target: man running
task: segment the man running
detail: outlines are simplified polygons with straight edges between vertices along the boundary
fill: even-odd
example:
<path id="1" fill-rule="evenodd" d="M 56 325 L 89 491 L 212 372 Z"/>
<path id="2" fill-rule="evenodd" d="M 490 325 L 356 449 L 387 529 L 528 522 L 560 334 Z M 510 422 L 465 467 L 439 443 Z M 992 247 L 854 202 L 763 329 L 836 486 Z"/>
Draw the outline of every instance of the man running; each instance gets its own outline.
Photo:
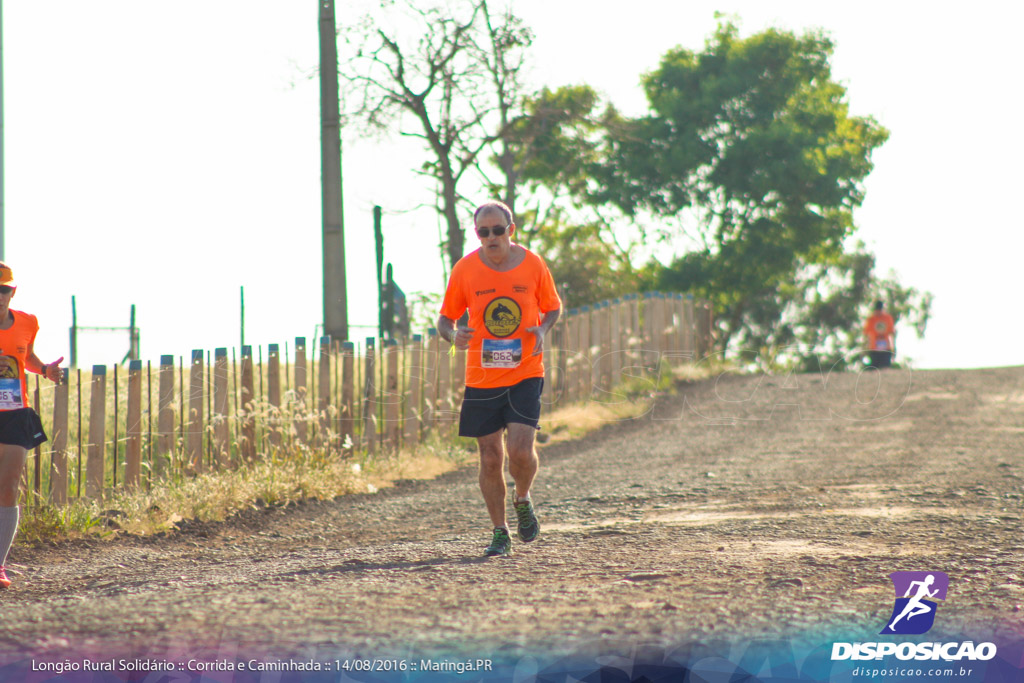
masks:
<path id="1" fill-rule="evenodd" d="M 0 261 L 0 588 L 8 588 L 11 583 L 4 566 L 19 523 L 18 501 L 21 475 L 26 463 L 28 451 L 47 440 L 39 416 L 27 403 L 28 390 L 25 371 L 29 370 L 56 382 L 60 379 L 59 365 L 63 358 L 46 365 L 35 355 L 33 347 L 38 327 L 36 316 L 9 308 L 17 287 L 11 267 Z"/>
<path id="2" fill-rule="evenodd" d="M 866 320 L 864 330 L 867 341 L 867 348 L 870 360 L 870 367 L 879 368 L 889 368 L 896 351 L 895 342 L 895 329 L 893 317 L 885 311 L 883 301 L 877 300 L 874 304 L 872 315 Z"/>
<path id="3" fill-rule="evenodd" d="M 453 268 L 437 324 L 439 335 L 459 349 L 468 350 L 465 392 L 460 414 L 459 435 L 477 438 L 480 460 L 479 483 L 493 528 L 492 540 L 485 552 L 486 556 L 511 555 L 511 539 L 506 519 L 504 461 L 507 446 L 509 470 L 516 486 L 513 501 L 520 540 L 528 544 L 537 538 L 540 529 L 529 493 L 540 463 L 533 444 L 539 421 L 544 372 L 542 357 L 544 335 L 557 321 L 562 307 L 551 274 L 541 257 L 510 241 L 516 230 L 510 209 L 501 202 L 487 202 L 474 212 L 474 226 L 482 247 L 461 259 Z M 455 323 L 469 309 L 468 327 L 455 328 Z"/>

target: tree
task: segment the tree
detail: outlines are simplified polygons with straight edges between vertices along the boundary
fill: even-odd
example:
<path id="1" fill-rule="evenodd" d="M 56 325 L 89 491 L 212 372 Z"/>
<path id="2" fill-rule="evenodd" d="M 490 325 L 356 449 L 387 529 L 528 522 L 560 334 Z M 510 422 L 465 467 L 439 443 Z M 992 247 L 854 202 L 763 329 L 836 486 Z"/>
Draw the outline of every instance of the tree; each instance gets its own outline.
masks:
<path id="1" fill-rule="evenodd" d="M 702 248 L 673 260 L 661 282 L 711 299 L 717 314 L 721 344 L 760 349 L 766 344 L 785 345 L 802 338 L 821 344 L 828 335 L 811 322 L 816 311 L 820 322 L 831 304 L 815 297 L 814 286 L 825 276 L 841 281 L 843 272 L 870 255 L 845 253 L 844 245 L 855 230 L 852 211 L 864 201 L 863 181 L 872 169 L 871 153 L 887 139 L 889 133 L 872 118 L 851 116 L 844 88 L 830 78 L 831 40 L 817 32 L 802 35 L 771 29 L 742 40 L 734 23 L 723 22 L 699 54 L 680 47 L 670 51 L 643 81 L 651 113 L 631 120 L 612 111 L 606 118 L 605 164 L 595 170 L 595 182 L 585 194 L 589 202 L 614 205 L 631 217 L 645 212 L 673 220 Z M 874 281 L 860 276 L 855 285 L 864 290 Z"/>
<path id="2" fill-rule="evenodd" d="M 931 311 L 932 295 L 900 284 L 894 274 L 882 279 L 875 272 L 875 257 L 865 249 L 861 242 L 826 264 L 804 264 L 792 278 L 774 289 L 765 287 L 748 307 L 749 317 L 742 346 L 748 357 L 752 355 L 765 365 L 795 366 L 807 371 L 846 367 L 860 359 L 864 352 L 863 324 L 869 313 L 870 303 L 882 299 L 903 332 L 914 331 L 918 337 L 923 336 Z M 710 264 L 701 253 L 691 253 L 677 259 L 668 267 L 659 269 L 655 276 L 657 287 L 690 292 L 700 298 L 715 300 L 716 294 L 708 283 L 713 279 L 704 269 Z"/>
<path id="3" fill-rule="evenodd" d="M 594 303 L 649 289 L 654 285 L 656 274 L 649 270 L 634 268 L 629 253 L 605 238 L 605 227 L 599 223 L 578 223 L 565 220 L 563 212 L 556 208 L 547 215 L 545 222 L 535 227 L 532 238 L 537 251 L 543 255 L 551 271 L 555 282 L 565 296 L 565 306 L 571 308 Z"/>
<path id="4" fill-rule="evenodd" d="M 531 31 L 509 10 L 493 13 L 486 0 L 420 9 L 410 0 L 394 3 L 393 14 L 405 13 L 404 20 L 418 38 L 414 41 L 403 40 L 400 29 L 386 27 L 384 19 L 365 18 L 359 25 L 340 32 L 353 53 L 339 71 L 346 88 L 347 116 L 376 131 L 388 131 L 396 124 L 401 134 L 422 140 L 431 157 L 419 169 L 438 184 L 435 207 L 446 223 L 445 251 L 452 266 L 464 252 L 464 237 L 459 210 L 471 205 L 460 190 L 467 176 L 480 170 L 482 157 L 500 141 L 513 123 L 524 96 L 520 73 L 533 38 Z"/>
<path id="5" fill-rule="evenodd" d="M 601 125 L 597 110 L 599 99 L 595 91 L 586 85 L 551 88 L 545 87 L 524 98 L 519 116 L 512 120 L 501 140 L 501 154 L 494 157 L 495 165 L 500 169 L 504 187 L 494 185 L 492 190 L 498 197 L 503 190 L 506 203 L 517 208 L 519 239 L 528 246 L 533 236 L 546 225 L 553 226 L 567 221 L 565 202 L 585 190 L 591 167 L 600 161 L 599 152 Z M 590 215 L 572 217 L 584 223 L 594 217 L 592 206 Z"/>

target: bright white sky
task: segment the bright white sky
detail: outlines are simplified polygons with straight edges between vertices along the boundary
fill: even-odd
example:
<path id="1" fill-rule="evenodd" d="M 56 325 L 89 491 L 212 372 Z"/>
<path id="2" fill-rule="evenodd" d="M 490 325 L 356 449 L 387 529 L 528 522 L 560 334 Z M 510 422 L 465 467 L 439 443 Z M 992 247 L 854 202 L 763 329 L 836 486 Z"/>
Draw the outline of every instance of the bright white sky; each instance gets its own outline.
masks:
<path id="1" fill-rule="evenodd" d="M 6 207 L 6 258 L 21 285 L 13 306 L 41 316 L 36 348 L 44 361 L 67 355 L 72 295 L 77 297 L 79 325 L 127 325 L 131 303 L 136 305 L 144 358 L 239 344 L 239 287 L 245 286 L 247 344 L 291 343 L 295 336 L 313 337 L 321 312 L 319 92 L 313 73 L 318 63 L 317 2 L 194 0 L 160 3 L 125 0 L 7 0 L 3 7 Z M 860 3 L 725 1 L 634 0 L 615 12 L 593 11 L 593 3 L 516 0 L 515 9 L 536 31 L 532 78 L 536 86 L 588 82 L 624 111 L 638 114 L 645 106 L 638 80 L 675 44 L 699 50 L 716 25 L 716 9 L 739 18 L 743 36 L 773 26 L 799 31 L 822 27 L 835 39 L 834 76 L 848 87 L 853 113 L 874 116 L 891 131 L 891 139 L 877 152 L 864 206 L 855 216 L 862 237 L 878 256 L 881 273 L 894 269 L 905 284 L 935 293 L 934 315 L 924 341 L 905 330 L 898 345 L 920 367 L 1016 366 L 1024 361 L 1009 295 L 1019 287 L 1024 226 L 1009 197 L 1020 195 L 1024 134 L 1018 124 L 1020 59 L 1015 47 L 1024 4 L 981 1 L 944 11 L 918 4 L 868 1 Z M 430 210 L 407 211 L 429 200 L 429 189 L 412 172 L 424 158 L 412 143 L 362 140 L 346 137 L 343 164 L 350 324 L 374 326 L 376 315 L 372 206 L 385 208 L 385 255 L 405 292 L 442 290 L 437 218 Z M 117 362 L 127 350 L 126 335 L 94 335 L 80 338 L 80 364 Z M 351 2 L 338 4 L 338 23 L 356 20 Z M 356 339 L 373 330 L 353 328 Z"/>

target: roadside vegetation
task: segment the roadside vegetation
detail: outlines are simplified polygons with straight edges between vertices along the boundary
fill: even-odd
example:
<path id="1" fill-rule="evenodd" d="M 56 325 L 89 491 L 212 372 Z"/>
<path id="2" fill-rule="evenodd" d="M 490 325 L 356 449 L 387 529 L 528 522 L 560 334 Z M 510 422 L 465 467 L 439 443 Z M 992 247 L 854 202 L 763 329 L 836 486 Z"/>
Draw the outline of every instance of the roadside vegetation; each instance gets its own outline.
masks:
<path id="1" fill-rule="evenodd" d="M 146 490 L 113 489 L 103 500 L 76 499 L 61 507 L 39 504 L 24 508 L 17 543 L 27 546 L 85 537 L 107 539 L 124 534 L 145 535 L 174 532 L 189 521 L 223 521 L 245 509 L 287 505 L 310 499 L 327 500 L 350 494 L 376 492 L 403 479 L 429 479 L 476 462 L 475 441 L 450 434 L 434 437 L 412 450 L 370 455 L 359 450 L 343 456 L 323 449 L 297 447 L 237 469 L 208 472 L 197 476 L 175 475 Z M 664 362 L 657 376 L 637 377 L 618 385 L 603 398 L 559 408 L 543 419 L 539 446 L 542 458 L 545 445 L 582 437 L 610 422 L 635 419 L 647 413 L 659 392 L 673 391 L 679 381 L 697 380 L 729 369 L 724 364 L 671 367 Z"/>

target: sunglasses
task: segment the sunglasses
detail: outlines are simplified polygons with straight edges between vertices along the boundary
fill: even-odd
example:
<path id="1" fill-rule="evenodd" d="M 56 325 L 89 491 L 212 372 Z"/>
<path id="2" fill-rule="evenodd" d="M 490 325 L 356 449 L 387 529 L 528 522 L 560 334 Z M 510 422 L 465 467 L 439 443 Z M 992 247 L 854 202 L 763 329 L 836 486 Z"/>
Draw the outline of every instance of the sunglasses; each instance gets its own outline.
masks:
<path id="1" fill-rule="evenodd" d="M 499 236 L 503 235 L 509 226 L 498 226 L 494 227 L 487 227 L 475 229 L 479 238 L 487 238 L 492 234 L 495 236 Z"/>
<path id="2" fill-rule="evenodd" d="M 16 289 L 10 286 L 4 285 L 0 285 L 0 295 L 5 295 L 12 292 Z"/>

